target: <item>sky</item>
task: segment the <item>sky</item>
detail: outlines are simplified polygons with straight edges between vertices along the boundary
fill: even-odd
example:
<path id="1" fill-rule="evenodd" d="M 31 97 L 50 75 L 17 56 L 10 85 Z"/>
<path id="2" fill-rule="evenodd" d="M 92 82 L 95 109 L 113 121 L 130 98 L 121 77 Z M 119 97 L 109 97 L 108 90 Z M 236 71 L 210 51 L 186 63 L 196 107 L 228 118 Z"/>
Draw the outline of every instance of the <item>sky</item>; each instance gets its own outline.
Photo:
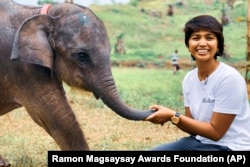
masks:
<path id="1" fill-rule="evenodd" d="M 118 3 L 126 3 L 130 1 L 128 0 L 74 0 L 74 3 L 84 6 L 88 6 L 93 3 L 104 4 L 113 4 L 113 2 Z M 36 6 L 37 5 L 37 1 L 39 0 L 15 0 L 13 1 L 17 2 L 21 4 L 28 5 L 34 5 Z M 58 2 L 63 2 L 66 0 L 55 0 Z"/>

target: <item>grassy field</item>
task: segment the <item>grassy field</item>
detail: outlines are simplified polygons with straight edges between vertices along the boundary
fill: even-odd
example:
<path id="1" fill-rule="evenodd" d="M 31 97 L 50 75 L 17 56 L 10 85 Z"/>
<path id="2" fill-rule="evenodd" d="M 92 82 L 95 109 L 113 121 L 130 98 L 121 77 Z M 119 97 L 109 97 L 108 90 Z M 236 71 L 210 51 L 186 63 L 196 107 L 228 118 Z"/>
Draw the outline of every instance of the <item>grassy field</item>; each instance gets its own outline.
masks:
<path id="1" fill-rule="evenodd" d="M 90 146 L 91 150 L 147 150 L 158 144 L 170 141 L 174 141 L 185 134 L 169 123 L 167 123 L 163 126 L 152 124 L 148 122 L 136 121 L 130 121 L 120 117 L 104 105 L 101 101 L 94 98 L 91 93 L 72 89 L 65 85 L 67 95 L 72 107 L 76 114 Z M 135 108 L 148 109 L 149 105 L 156 103 L 166 105 L 177 110 L 183 111 L 181 91 L 181 80 L 187 71 L 181 71 L 176 75 L 172 75 L 171 69 L 150 69 L 128 68 L 114 68 L 113 72 L 121 98 L 129 105 Z M 38 167 L 42 167 L 46 166 L 47 154 L 47 150 L 58 150 L 59 148 L 48 134 L 44 130 L 34 123 L 23 108 L 12 111 L 12 112 L 0 117 L 0 132 L 1 154 L 11 162 L 13 166 L 20 167 L 29 166 Z"/>
<path id="2" fill-rule="evenodd" d="M 103 21 L 107 29 L 112 49 L 112 61 L 119 61 L 117 62 L 125 61 L 138 60 L 142 62 L 160 63 L 159 57 L 169 57 L 175 49 L 179 49 L 179 55 L 181 58 L 190 56 L 184 43 L 184 36 L 183 29 L 186 22 L 193 17 L 202 14 L 208 14 L 214 16 L 221 22 L 222 10 L 224 8 L 226 12 L 230 22 L 231 23 L 224 27 L 224 31 L 226 50 L 227 54 L 232 58 L 226 61 L 230 62 L 245 61 L 246 51 L 247 46 L 246 42 L 247 26 L 246 18 L 247 12 L 247 1 L 243 0 L 245 5 L 239 5 L 233 9 L 230 8 L 219 1 L 215 1 L 211 4 L 204 3 L 204 0 L 184 0 L 184 6 L 174 6 L 174 15 L 171 17 L 166 15 L 168 4 L 174 4 L 174 0 L 142 0 L 136 4 L 138 5 L 119 5 L 119 4 L 108 6 L 89 6 Z M 126 55 L 120 55 L 114 54 L 114 46 L 116 42 L 116 37 L 123 33 L 123 40 L 126 51 Z M 156 11 L 161 13 L 162 17 L 154 17 L 149 14 Z M 140 11 L 144 8 L 144 12 Z"/>

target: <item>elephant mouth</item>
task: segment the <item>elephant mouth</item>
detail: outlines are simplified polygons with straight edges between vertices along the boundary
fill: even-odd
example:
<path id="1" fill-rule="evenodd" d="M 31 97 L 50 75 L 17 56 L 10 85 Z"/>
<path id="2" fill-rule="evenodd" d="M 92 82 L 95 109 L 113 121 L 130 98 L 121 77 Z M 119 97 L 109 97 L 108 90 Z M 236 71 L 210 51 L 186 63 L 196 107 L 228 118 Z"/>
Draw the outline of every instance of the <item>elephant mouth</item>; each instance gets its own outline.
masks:
<path id="1" fill-rule="evenodd" d="M 97 84 L 92 84 L 90 85 L 90 89 L 93 93 L 93 94 L 97 100 L 99 99 L 103 99 L 101 100 L 108 98 L 108 99 L 114 97 L 114 96 L 112 95 L 117 94 L 117 90 L 115 85 L 113 77 L 109 76 L 105 77 L 105 80 L 99 80 Z M 93 79 L 92 83 L 96 83 Z"/>
<path id="2" fill-rule="evenodd" d="M 93 94 L 97 101 L 98 100 L 100 99 L 99 95 L 93 92 Z"/>

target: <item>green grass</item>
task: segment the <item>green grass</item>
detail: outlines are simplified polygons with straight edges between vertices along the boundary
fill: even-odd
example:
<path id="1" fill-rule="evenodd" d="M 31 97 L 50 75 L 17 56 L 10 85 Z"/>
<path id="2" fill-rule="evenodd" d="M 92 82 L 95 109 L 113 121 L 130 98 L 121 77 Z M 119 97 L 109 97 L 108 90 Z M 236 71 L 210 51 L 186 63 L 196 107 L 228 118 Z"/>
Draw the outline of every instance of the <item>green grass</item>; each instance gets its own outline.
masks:
<path id="1" fill-rule="evenodd" d="M 183 77 L 185 73 L 184 71 L 179 71 L 178 75 L 173 75 L 171 70 L 161 69 L 142 69 L 134 68 L 133 70 L 113 68 L 114 74 L 119 92 L 122 98 L 130 105 L 134 107 L 143 109 L 148 108 L 149 105 L 154 103 L 156 104 L 160 104 L 179 108 L 182 104 L 181 98 L 182 94 L 181 87 L 181 82 Z"/>
<path id="2" fill-rule="evenodd" d="M 100 7 L 98 6 L 89 6 L 103 21 L 107 29 L 112 49 L 112 61 L 126 61 L 137 60 L 150 62 L 152 63 L 157 62 L 158 55 L 169 56 L 175 49 L 179 49 L 179 55 L 185 57 L 189 55 L 186 47 L 184 43 L 184 37 L 183 28 L 185 23 L 191 18 L 197 15 L 204 14 L 209 14 L 215 17 L 220 21 L 221 15 L 221 11 L 223 8 L 223 4 L 216 1 L 211 5 L 206 5 L 203 0 L 195 0 L 185 1 L 184 6 L 180 7 L 174 6 L 174 16 L 172 17 L 166 16 L 167 4 L 173 3 L 175 1 L 169 1 L 158 0 L 154 1 L 141 1 L 136 7 L 131 5 L 116 5 Z M 247 43 L 246 42 L 247 25 L 246 21 L 247 5 L 242 5 L 230 10 L 226 5 L 226 11 L 230 20 L 230 24 L 224 27 L 224 31 L 226 50 L 231 57 L 230 62 L 245 61 Z M 123 38 L 127 53 L 126 55 L 114 55 L 114 46 L 116 41 L 116 37 L 122 33 L 124 33 Z M 157 10 L 163 13 L 161 18 L 153 17 L 141 12 L 141 8 L 144 8 L 146 11 Z M 241 17 L 241 22 L 236 20 Z"/>

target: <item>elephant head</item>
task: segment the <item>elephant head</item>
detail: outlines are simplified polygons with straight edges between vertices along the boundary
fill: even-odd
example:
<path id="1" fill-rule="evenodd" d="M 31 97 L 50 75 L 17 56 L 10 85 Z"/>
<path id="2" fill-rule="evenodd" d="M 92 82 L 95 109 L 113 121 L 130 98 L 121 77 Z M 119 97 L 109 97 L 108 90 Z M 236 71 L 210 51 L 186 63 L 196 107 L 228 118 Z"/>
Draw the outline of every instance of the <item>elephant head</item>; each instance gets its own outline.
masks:
<path id="1" fill-rule="evenodd" d="M 143 120 L 153 112 L 151 111 L 138 111 L 127 106 L 119 97 L 111 71 L 110 60 L 110 46 L 108 37 L 103 23 L 90 9 L 76 5 L 70 4 L 59 4 L 51 7 L 50 8 L 47 15 L 41 14 L 36 15 L 24 21 L 17 31 L 14 41 L 12 52 L 11 59 L 17 61 L 34 64 L 48 69 L 50 77 L 55 78 L 60 81 L 66 82 L 69 86 L 77 87 L 92 92 L 97 99 L 99 98 L 114 111 L 121 116 L 127 119 L 134 120 Z"/>

